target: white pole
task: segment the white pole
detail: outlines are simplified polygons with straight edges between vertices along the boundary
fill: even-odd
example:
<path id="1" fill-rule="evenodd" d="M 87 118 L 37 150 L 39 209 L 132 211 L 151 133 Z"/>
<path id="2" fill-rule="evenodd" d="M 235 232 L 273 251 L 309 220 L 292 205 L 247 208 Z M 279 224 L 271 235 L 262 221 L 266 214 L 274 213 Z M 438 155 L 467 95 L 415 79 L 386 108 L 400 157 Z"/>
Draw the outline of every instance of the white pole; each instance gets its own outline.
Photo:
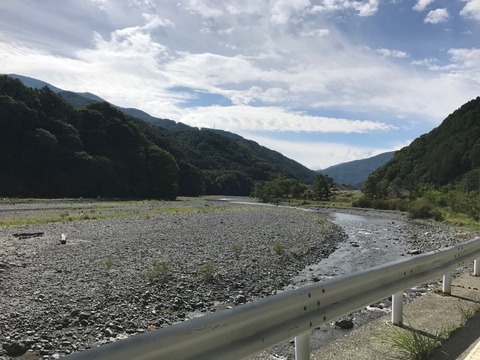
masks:
<path id="1" fill-rule="evenodd" d="M 477 258 L 479 259 L 474 260 L 474 268 L 473 275 L 476 276 L 480 276 L 480 258 Z"/>
<path id="2" fill-rule="evenodd" d="M 392 297 L 392 324 L 396 325 L 400 325 L 403 324 L 403 292 L 395 293 Z"/>
<path id="3" fill-rule="evenodd" d="M 310 360 L 310 332 L 308 331 L 295 337 L 295 360 Z"/>
<path id="4" fill-rule="evenodd" d="M 452 278 L 451 272 L 447 272 L 449 273 L 444 274 L 443 278 L 443 282 L 442 291 L 444 294 L 451 294 L 451 290 Z"/>

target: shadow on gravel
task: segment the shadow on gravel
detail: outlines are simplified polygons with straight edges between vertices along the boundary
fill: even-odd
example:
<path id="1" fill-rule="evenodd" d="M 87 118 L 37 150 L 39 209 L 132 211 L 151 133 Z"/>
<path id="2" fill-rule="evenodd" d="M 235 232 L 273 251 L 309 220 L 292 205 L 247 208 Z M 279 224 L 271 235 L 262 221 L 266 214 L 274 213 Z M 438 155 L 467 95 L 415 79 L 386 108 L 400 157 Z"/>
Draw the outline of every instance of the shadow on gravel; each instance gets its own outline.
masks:
<path id="1" fill-rule="evenodd" d="M 476 340 L 480 338 L 480 310 L 442 344 L 442 347 L 436 350 L 431 357 L 431 359 L 440 360 L 451 360 L 458 359 Z M 466 298 L 462 297 L 462 299 L 473 302 L 477 301 L 477 299 Z"/>

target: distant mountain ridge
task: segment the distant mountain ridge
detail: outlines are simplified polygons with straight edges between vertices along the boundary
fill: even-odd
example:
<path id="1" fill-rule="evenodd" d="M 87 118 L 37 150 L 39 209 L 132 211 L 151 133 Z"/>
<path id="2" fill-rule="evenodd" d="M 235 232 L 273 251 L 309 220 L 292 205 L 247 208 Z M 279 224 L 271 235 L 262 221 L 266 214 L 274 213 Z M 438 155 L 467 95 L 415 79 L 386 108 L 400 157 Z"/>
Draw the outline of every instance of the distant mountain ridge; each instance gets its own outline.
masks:
<path id="1" fill-rule="evenodd" d="M 358 189 L 362 189 L 364 181 L 367 179 L 368 175 L 391 160 L 395 153 L 394 151 L 380 154 L 366 159 L 356 160 L 335 165 L 322 170 L 318 170 L 319 173 L 325 174 L 333 178 L 336 183 L 351 185 Z"/>
<path id="2" fill-rule="evenodd" d="M 39 89 L 45 86 L 46 86 L 52 90 L 53 92 L 58 93 L 59 93 L 65 90 L 63 90 L 41 80 L 40 80 L 25 76 L 16 74 L 6 74 L 7 76 L 20 80 L 24 85 L 35 89 Z"/>
<path id="3" fill-rule="evenodd" d="M 148 196 L 172 198 L 178 195 L 195 196 L 205 194 L 249 195 L 256 182 L 274 179 L 281 175 L 304 182 L 311 182 L 315 176 L 315 172 L 275 151 L 269 149 L 233 133 L 210 129 L 200 129 L 170 120 L 154 118 L 139 109 L 124 109 L 104 102 L 94 94 L 65 91 L 42 81 L 17 75 L 0 76 L 0 139 L 0 154 L 8 171 L 0 172 L 0 189 L 4 196 L 92 196 L 143 197 Z M 36 177 L 27 176 L 24 171 L 36 171 Z M 30 87 L 26 87 L 21 81 L 25 81 Z"/>
<path id="4" fill-rule="evenodd" d="M 61 89 L 43 81 L 22 75 L 14 74 L 8 74 L 9 77 L 15 78 L 23 82 L 27 86 L 36 89 L 40 89 L 46 86 L 56 93 L 61 96 L 74 107 L 78 109 L 84 109 L 86 106 L 95 102 L 104 102 L 105 100 L 94 94 L 87 92 L 74 92 Z M 141 110 L 133 108 L 125 108 L 111 104 L 121 110 L 125 113 L 135 118 L 141 119 L 153 124 L 167 129 L 172 131 L 187 130 L 193 128 L 182 123 L 167 119 L 156 118 Z"/>

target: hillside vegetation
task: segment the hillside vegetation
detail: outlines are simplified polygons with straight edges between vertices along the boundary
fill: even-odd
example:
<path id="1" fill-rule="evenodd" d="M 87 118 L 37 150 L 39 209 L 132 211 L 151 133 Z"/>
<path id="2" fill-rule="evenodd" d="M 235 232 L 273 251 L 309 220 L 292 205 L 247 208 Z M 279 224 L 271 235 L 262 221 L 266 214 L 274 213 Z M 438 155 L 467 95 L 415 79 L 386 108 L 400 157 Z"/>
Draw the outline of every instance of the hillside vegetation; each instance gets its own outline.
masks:
<path id="1" fill-rule="evenodd" d="M 0 173 L 0 195 L 12 197 L 144 197 L 174 199 L 178 195 L 196 196 L 206 194 L 249 195 L 257 182 L 274 179 L 281 175 L 303 182 L 312 182 L 316 173 L 280 154 L 234 134 L 206 129 L 197 129 L 165 119 L 156 119 L 136 109 L 122 109 L 105 102 L 97 101 L 98 97 L 90 93 L 78 94 L 47 86 L 33 89 L 25 86 L 20 80 L 7 76 L 0 76 L 0 160 L 3 167 Z M 44 83 L 38 80 L 30 79 L 37 86 Z M 127 113 L 139 115 L 145 119 L 135 118 Z"/>
<path id="2" fill-rule="evenodd" d="M 438 219 L 447 218 L 454 222 L 466 222 L 470 219 L 476 221 L 480 219 L 480 96 L 465 104 L 447 117 L 440 126 L 413 141 L 410 145 L 398 151 L 388 163 L 371 174 L 365 183 L 364 196 L 356 205 L 386 208 L 408 209 L 418 217 L 434 217 Z"/>

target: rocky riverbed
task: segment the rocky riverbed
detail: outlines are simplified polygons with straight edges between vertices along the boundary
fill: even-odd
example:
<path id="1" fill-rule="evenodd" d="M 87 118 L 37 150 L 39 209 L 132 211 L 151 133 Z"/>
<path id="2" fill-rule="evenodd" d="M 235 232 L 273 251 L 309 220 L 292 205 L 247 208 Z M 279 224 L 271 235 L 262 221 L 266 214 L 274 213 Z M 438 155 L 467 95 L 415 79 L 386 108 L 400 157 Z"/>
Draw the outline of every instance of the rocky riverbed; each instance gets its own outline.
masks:
<path id="1" fill-rule="evenodd" d="M 328 220 L 328 209 L 307 212 L 289 208 L 232 203 L 209 200 L 196 201 L 111 203 L 71 201 L 16 204 L 0 203 L 0 224 L 7 225 L 0 228 L 0 359 L 18 358 L 23 359 L 50 359 L 169 325 L 196 316 L 271 295 L 289 284 L 302 269 L 326 257 L 346 240 L 346 232 Z M 413 221 L 405 226 L 403 236 L 409 248 L 424 251 L 461 241 L 470 236 L 442 226 Z M 390 213 L 392 221 L 404 218 L 401 214 Z M 66 236 L 66 244 L 61 244 L 62 234 Z M 31 225 L 20 225 L 26 218 Z"/>

